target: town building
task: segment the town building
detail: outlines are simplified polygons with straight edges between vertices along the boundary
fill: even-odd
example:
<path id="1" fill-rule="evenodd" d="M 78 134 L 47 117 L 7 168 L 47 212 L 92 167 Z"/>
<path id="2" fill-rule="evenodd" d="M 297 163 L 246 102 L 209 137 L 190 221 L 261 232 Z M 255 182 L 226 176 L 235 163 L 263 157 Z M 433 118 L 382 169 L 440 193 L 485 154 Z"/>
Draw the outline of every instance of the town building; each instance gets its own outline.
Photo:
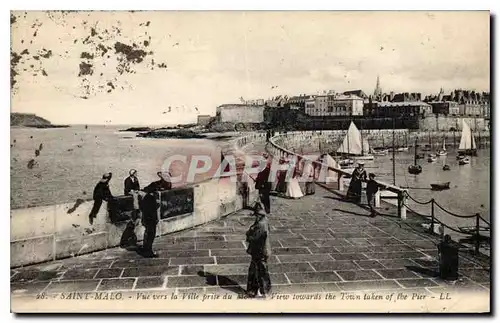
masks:
<path id="1" fill-rule="evenodd" d="M 198 115 L 197 118 L 197 124 L 201 126 L 207 126 L 205 125 L 209 124 L 212 119 L 213 118 L 209 115 Z"/>
<path id="2" fill-rule="evenodd" d="M 363 99 L 355 95 L 333 94 L 326 94 L 308 98 L 305 102 L 305 113 L 311 116 L 350 116 L 363 115 L 363 106 L 364 104 Z"/>
<path id="3" fill-rule="evenodd" d="M 260 123 L 264 121 L 264 105 L 259 106 L 255 105 L 241 104 L 224 104 L 216 108 L 216 118 L 217 122 L 247 123 Z"/>
<path id="4" fill-rule="evenodd" d="M 425 117 L 432 113 L 432 106 L 424 102 L 382 102 L 372 101 L 364 105 L 363 115 L 368 117 L 385 118 L 404 118 L 405 116 L 412 117 L 418 116 L 426 118 Z"/>

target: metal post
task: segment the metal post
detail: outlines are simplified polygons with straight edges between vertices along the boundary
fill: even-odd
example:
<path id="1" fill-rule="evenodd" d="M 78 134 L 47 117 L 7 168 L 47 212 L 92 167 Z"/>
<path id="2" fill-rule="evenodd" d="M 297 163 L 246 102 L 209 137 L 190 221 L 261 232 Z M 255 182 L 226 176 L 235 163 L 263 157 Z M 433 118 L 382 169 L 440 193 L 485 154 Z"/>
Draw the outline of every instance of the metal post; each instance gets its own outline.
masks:
<path id="1" fill-rule="evenodd" d="M 162 194 L 159 190 L 158 194 L 158 198 L 157 202 L 159 205 L 157 213 L 158 221 L 157 227 L 159 224 L 158 230 L 158 234 L 156 235 L 160 236 L 162 235 L 161 214 L 161 194 Z"/>
<path id="2" fill-rule="evenodd" d="M 434 233 L 435 214 L 435 210 L 434 205 L 435 201 L 433 197 L 431 200 L 431 224 L 429 230 L 430 228 L 430 233 Z"/>
<path id="3" fill-rule="evenodd" d="M 479 254 L 480 242 L 479 237 L 480 239 L 480 231 L 479 233 L 480 228 L 479 225 L 480 221 L 480 217 L 479 213 L 476 213 L 476 234 L 475 249 L 475 253 L 478 254 Z"/>

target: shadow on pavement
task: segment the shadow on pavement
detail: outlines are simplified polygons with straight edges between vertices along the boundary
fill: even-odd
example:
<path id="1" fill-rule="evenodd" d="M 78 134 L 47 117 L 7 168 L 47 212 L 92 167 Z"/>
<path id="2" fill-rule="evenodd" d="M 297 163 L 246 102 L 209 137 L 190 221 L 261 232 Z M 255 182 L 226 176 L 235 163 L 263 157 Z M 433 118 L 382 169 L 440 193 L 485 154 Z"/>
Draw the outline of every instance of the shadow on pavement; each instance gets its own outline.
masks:
<path id="1" fill-rule="evenodd" d="M 218 280 L 218 285 L 222 288 L 237 294 L 240 295 L 246 295 L 246 290 L 241 287 L 238 283 L 231 279 L 225 276 L 221 275 L 216 275 L 210 272 L 198 271 L 198 276 L 206 278 L 206 284 L 212 286 L 217 286 L 217 278 Z"/>
<path id="2" fill-rule="evenodd" d="M 405 266 L 407 269 L 418 273 L 425 276 L 430 277 L 439 277 L 439 272 L 435 270 L 428 268 L 413 266 Z"/>

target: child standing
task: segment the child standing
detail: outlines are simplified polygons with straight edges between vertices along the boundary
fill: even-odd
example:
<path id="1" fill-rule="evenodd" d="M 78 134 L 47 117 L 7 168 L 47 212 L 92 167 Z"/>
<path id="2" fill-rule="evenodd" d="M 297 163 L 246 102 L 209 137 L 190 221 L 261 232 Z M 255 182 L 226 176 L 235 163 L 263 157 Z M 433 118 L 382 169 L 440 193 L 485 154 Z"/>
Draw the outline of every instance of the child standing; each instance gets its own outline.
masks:
<path id="1" fill-rule="evenodd" d="M 376 213 L 374 209 L 375 201 L 375 195 L 378 191 L 378 185 L 375 180 L 375 174 L 371 173 L 369 175 L 369 179 L 367 182 L 366 192 L 368 204 L 370 208 L 371 216 L 371 217 L 375 217 Z"/>

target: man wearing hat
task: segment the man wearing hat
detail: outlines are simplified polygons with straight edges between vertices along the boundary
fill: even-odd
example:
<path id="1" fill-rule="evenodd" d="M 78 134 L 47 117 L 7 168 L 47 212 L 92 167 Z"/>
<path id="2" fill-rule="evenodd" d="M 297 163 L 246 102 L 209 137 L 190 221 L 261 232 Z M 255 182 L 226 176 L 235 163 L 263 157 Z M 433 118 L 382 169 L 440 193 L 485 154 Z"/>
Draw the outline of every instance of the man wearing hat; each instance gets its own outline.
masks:
<path id="1" fill-rule="evenodd" d="M 143 189 L 147 192 L 162 191 L 170 190 L 172 187 L 170 180 L 171 175 L 169 171 L 167 174 L 169 176 L 165 176 L 162 172 L 157 172 L 157 175 L 160 179 L 157 181 L 153 182 Z"/>
<path id="2" fill-rule="evenodd" d="M 113 197 L 110 191 L 109 185 L 109 181 L 110 181 L 112 177 L 112 173 L 107 173 L 103 175 L 101 180 L 97 184 L 94 189 L 93 194 L 94 204 L 92 209 L 89 215 L 89 221 L 92 226 L 93 221 L 96 217 L 100 209 L 103 200 L 107 201 Z"/>
<path id="3" fill-rule="evenodd" d="M 248 273 L 247 288 L 248 296 L 255 297 L 259 292 L 263 297 L 271 291 L 271 282 L 268 270 L 267 260 L 271 255 L 271 249 L 269 237 L 269 227 L 268 220 L 265 213 L 263 212 L 261 203 L 257 202 L 254 206 L 255 223 L 249 228 L 246 234 L 246 240 L 248 244 L 247 253 L 251 255 L 251 262 Z"/>
<path id="4" fill-rule="evenodd" d="M 134 168 L 129 171 L 129 177 L 126 178 L 124 182 L 124 195 L 131 195 L 131 191 L 139 191 L 140 189 L 140 185 L 137 176 L 137 172 Z"/>
<path id="5" fill-rule="evenodd" d="M 354 170 L 352 174 L 350 183 L 349 188 L 346 195 L 346 199 L 347 199 L 356 203 L 361 203 L 362 181 L 366 180 L 367 176 L 366 171 L 364 168 L 364 162 L 360 161 L 357 166 Z"/>

